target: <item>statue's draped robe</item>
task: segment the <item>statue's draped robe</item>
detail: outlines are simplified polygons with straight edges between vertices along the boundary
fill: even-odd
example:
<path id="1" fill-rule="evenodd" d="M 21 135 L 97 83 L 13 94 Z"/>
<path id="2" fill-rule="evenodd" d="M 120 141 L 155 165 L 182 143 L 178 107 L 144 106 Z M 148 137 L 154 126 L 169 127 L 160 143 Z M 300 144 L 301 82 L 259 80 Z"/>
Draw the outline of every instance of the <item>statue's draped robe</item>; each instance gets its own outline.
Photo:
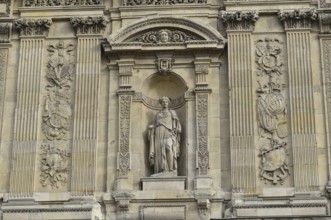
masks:
<path id="1" fill-rule="evenodd" d="M 151 131 L 150 144 L 150 155 L 154 155 L 154 173 L 158 173 L 177 170 L 177 158 L 179 155 L 179 134 L 181 131 L 181 129 L 178 117 L 175 111 L 171 110 L 162 110 L 156 114 L 152 133 Z M 168 164 L 167 156 L 171 155 L 173 156 L 172 164 Z"/>

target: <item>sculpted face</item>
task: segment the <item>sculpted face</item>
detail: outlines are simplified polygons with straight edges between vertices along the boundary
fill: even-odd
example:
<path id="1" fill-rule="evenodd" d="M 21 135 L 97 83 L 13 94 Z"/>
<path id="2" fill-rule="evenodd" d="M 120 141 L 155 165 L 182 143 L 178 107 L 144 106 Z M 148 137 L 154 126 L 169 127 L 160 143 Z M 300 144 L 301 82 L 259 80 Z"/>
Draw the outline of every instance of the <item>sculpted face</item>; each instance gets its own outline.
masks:
<path id="1" fill-rule="evenodd" d="M 160 34 L 160 41 L 164 43 L 169 41 L 169 36 L 167 32 L 165 31 L 161 31 Z"/>
<path id="2" fill-rule="evenodd" d="M 164 108 L 168 108 L 169 104 L 169 99 L 165 97 L 163 97 L 160 101 L 162 107 Z"/>

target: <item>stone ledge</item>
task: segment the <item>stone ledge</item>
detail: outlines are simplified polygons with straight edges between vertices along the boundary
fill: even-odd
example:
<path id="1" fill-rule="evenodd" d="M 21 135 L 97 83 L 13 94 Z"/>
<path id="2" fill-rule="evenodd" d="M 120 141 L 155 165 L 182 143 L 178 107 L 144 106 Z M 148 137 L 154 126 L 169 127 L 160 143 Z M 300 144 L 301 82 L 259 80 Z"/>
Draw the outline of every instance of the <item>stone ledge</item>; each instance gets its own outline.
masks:
<path id="1" fill-rule="evenodd" d="M 158 190 L 184 190 L 186 189 L 187 177 L 181 176 L 177 176 L 179 177 L 151 177 L 141 178 L 142 188 L 143 191 Z"/>

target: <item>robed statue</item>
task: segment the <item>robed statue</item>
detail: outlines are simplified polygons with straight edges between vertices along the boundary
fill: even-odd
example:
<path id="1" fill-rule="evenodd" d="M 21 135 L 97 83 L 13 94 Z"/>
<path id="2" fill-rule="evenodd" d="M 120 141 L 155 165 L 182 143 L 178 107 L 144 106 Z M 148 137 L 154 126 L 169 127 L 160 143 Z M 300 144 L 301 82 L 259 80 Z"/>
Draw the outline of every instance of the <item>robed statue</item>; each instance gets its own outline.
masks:
<path id="1" fill-rule="evenodd" d="M 159 101 L 163 109 L 157 113 L 153 124 L 149 126 L 148 137 L 150 142 L 149 159 L 151 166 L 154 166 L 154 174 L 151 176 L 177 176 L 177 160 L 180 154 L 180 145 L 179 147 L 180 139 L 181 127 L 178 116 L 174 110 L 169 110 L 170 98 L 166 97 L 160 97 Z"/>

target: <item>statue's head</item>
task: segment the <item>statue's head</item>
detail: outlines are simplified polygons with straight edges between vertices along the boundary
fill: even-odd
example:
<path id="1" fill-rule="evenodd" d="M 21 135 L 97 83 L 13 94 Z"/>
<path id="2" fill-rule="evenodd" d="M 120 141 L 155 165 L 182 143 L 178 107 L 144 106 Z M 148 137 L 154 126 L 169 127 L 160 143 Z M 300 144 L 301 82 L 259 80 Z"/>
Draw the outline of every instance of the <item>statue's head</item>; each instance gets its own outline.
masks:
<path id="1" fill-rule="evenodd" d="M 168 107 L 170 103 L 170 98 L 165 96 L 163 96 L 159 98 L 159 103 L 160 103 L 162 107 Z"/>
<path id="2" fill-rule="evenodd" d="M 165 29 L 163 29 L 159 31 L 159 38 L 162 43 L 165 43 L 169 41 L 169 31 Z"/>

